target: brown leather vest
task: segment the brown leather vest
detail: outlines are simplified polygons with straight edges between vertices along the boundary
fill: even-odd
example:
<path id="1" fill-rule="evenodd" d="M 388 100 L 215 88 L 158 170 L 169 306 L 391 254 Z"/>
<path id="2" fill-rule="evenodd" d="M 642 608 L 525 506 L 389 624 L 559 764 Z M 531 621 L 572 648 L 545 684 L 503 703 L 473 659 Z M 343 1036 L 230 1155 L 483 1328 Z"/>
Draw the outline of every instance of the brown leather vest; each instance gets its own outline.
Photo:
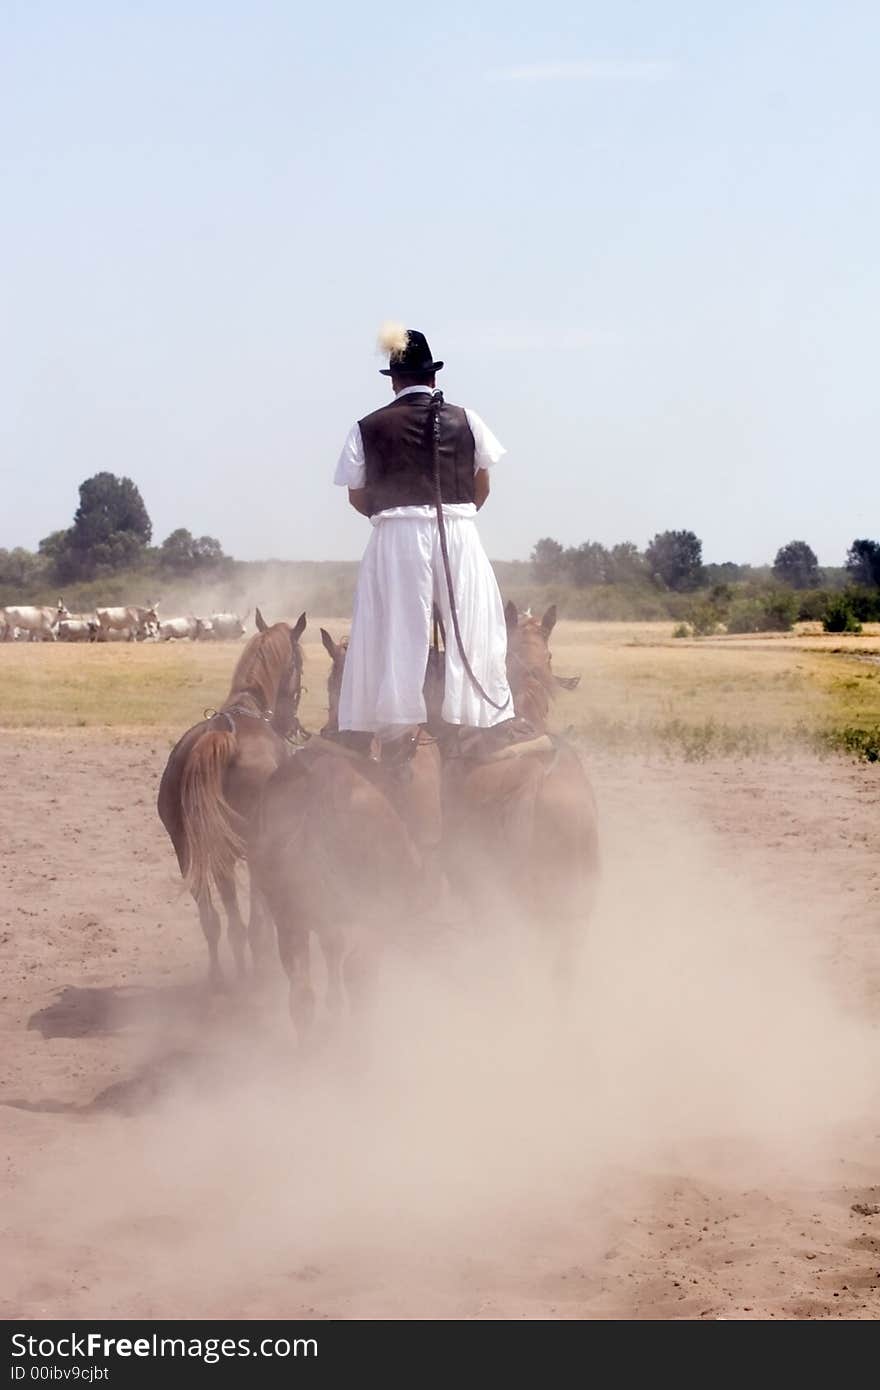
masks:
<path id="1" fill-rule="evenodd" d="M 434 456 L 430 393 L 422 391 L 402 396 L 359 421 L 366 463 L 366 482 L 371 514 L 392 508 L 434 503 Z M 442 501 L 449 503 L 474 502 L 474 441 L 464 408 L 446 403 L 441 407 L 439 458 Z"/>

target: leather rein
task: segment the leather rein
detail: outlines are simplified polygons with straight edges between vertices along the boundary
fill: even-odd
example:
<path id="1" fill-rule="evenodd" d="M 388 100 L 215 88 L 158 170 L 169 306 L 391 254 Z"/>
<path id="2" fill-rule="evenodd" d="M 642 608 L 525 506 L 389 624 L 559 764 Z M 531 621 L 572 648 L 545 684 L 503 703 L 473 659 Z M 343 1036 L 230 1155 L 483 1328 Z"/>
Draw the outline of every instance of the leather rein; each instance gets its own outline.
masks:
<path id="1" fill-rule="evenodd" d="M 485 690 L 475 674 L 465 649 L 460 629 L 459 620 L 449 557 L 443 507 L 440 471 L 440 412 L 444 402 L 443 392 L 435 388 L 432 395 L 433 478 L 434 486 L 434 503 L 436 514 L 451 617 L 456 643 L 465 672 L 481 699 L 497 711 L 504 711 L 510 706 L 512 697 L 509 691 L 504 703 L 495 702 Z M 435 626 L 435 644 L 437 634 Z"/>

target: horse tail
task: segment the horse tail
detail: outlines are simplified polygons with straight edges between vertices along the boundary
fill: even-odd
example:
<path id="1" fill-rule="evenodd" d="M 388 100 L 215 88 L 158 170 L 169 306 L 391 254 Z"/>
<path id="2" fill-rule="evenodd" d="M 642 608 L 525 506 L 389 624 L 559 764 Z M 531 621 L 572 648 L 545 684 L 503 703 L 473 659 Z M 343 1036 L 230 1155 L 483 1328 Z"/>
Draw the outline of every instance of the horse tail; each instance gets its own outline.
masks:
<path id="1" fill-rule="evenodd" d="M 237 751 L 237 740 L 234 732 L 223 730 L 207 730 L 189 750 L 182 773 L 180 800 L 184 847 L 183 862 L 185 884 L 198 900 L 209 887 L 212 879 L 216 883 L 231 876 L 238 861 L 245 855 L 245 845 L 241 829 L 241 819 L 228 803 L 223 790 L 224 776 Z"/>

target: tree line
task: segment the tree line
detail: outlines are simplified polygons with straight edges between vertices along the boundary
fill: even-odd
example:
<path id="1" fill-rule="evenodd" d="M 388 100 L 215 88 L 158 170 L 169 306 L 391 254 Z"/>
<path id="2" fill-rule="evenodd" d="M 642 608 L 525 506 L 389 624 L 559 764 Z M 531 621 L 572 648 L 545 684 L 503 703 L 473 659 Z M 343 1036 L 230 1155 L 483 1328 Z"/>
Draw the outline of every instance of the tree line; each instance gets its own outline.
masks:
<path id="1" fill-rule="evenodd" d="M 630 541 L 607 548 L 594 540 L 566 548 L 552 538 L 541 538 L 532 550 L 529 568 L 533 581 L 549 588 L 569 616 L 603 619 L 656 618 L 664 614 L 679 620 L 677 636 L 708 635 L 720 628 L 739 633 L 790 629 L 797 620 L 821 621 L 829 632 L 858 632 L 863 621 L 880 621 L 880 542 L 862 537 L 851 542 L 843 568 L 823 571 L 811 546 L 803 540 L 792 540 L 779 548 L 771 566 L 757 567 L 732 563 L 706 564 L 702 557 L 702 542 L 692 530 L 658 532 L 642 551 Z"/>
<path id="2" fill-rule="evenodd" d="M 798 590 L 819 589 L 826 581 L 813 548 L 804 540 L 793 540 L 780 547 L 768 571 L 755 571 L 751 566 L 732 563 L 704 564 L 701 539 L 691 530 L 668 530 L 656 534 L 642 552 L 629 540 L 607 548 L 595 540 L 568 547 L 552 538 L 541 538 L 531 551 L 531 569 L 538 584 L 569 584 L 581 589 L 593 585 L 648 584 L 677 593 L 689 593 L 721 583 L 738 583 L 768 577 L 777 583 Z M 855 539 L 848 550 L 844 568 L 848 582 L 866 588 L 880 588 L 880 542 L 868 539 Z"/>
<path id="3" fill-rule="evenodd" d="M 208 536 L 194 537 L 188 529 L 180 527 L 171 532 L 159 546 L 152 546 L 152 524 L 138 486 L 129 478 L 102 471 L 80 483 L 79 502 L 71 525 L 40 540 L 37 553 L 21 547 L 0 550 L 0 585 L 21 589 L 42 581 L 60 585 L 102 578 L 135 569 L 149 568 L 172 576 L 222 575 L 232 563 L 218 539 Z"/>

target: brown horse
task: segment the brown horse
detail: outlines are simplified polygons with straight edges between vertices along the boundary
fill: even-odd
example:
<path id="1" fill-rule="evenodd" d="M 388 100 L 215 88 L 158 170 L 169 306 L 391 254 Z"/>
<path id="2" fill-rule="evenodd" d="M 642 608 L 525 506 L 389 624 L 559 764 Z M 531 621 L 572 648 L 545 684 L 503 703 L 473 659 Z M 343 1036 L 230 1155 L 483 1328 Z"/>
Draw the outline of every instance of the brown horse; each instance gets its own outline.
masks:
<path id="1" fill-rule="evenodd" d="M 426 731 L 413 729 L 410 734 L 412 744 L 404 737 L 405 749 L 398 745 L 397 752 L 405 755 L 396 766 L 384 768 L 378 776 L 386 794 L 404 820 L 431 877 L 436 879 L 438 858 L 442 843 L 441 760 L 437 740 Z M 348 643 L 345 636 L 337 643 L 326 630 L 321 628 L 321 639 L 332 663 L 327 683 L 328 717 L 321 734 L 330 735 L 338 731 L 338 708 Z M 436 708 L 438 723 L 442 692 L 442 673 L 438 686 L 436 664 L 430 661 L 426 675 L 425 696 L 429 713 Z M 429 894 L 437 890 L 434 885 L 426 887 Z"/>
<path id="2" fill-rule="evenodd" d="M 158 797 L 158 813 L 173 843 L 183 877 L 198 906 L 201 925 L 209 948 L 211 985 L 222 988 L 224 979 L 219 957 L 220 918 L 212 902 L 211 887 L 215 886 L 226 910 L 229 936 L 239 978 L 245 975 L 245 940 L 249 939 L 254 962 L 261 960 L 261 904 L 252 882 L 249 926 L 246 932 L 239 908 L 235 884 L 235 867 L 245 856 L 246 825 L 256 809 L 261 789 L 290 751 L 286 738 L 298 728 L 297 712 L 301 695 L 303 662 L 300 639 L 307 623 L 303 613 L 293 628 L 282 622 L 269 626 L 256 610 L 257 634 L 249 640 L 234 669 L 229 695 L 219 711 L 187 731 L 172 750 L 161 781 Z"/>
<path id="3" fill-rule="evenodd" d="M 289 980 L 289 1011 L 303 1043 L 310 1037 L 316 1000 L 310 977 L 310 937 L 313 932 L 320 941 L 327 967 L 327 1008 L 334 1016 L 342 1010 L 346 990 L 353 1007 L 366 1001 L 387 930 L 404 922 L 421 887 L 422 860 L 403 820 L 372 774 L 368 760 L 324 739 L 315 739 L 280 766 L 266 783 L 253 825 L 248 854 L 253 883 L 268 905 L 276 926 L 280 958 Z"/>
<path id="4" fill-rule="evenodd" d="M 593 904 L 598 878 L 598 824 L 595 798 L 579 756 L 567 741 L 546 736 L 551 703 L 559 685 L 572 689 L 578 679 L 557 678 L 552 670 L 549 640 L 556 621 L 555 605 L 540 619 L 518 614 L 514 603 L 505 607 L 508 631 L 507 672 L 517 718 L 527 720 L 538 739 L 531 745 L 526 742 L 506 750 L 511 756 L 449 758 L 444 768 L 444 817 L 447 857 L 456 867 L 466 895 L 479 911 L 488 911 L 502 899 L 506 907 L 541 925 L 553 945 L 555 975 L 559 985 L 567 986 L 573 973 L 575 948 Z"/>
<path id="5" fill-rule="evenodd" d="M 254 883 L 268 904 L 276 926 L 281 960 L 290 981 L 290 1014 L 303 1042 L 310 1036 L 315 1008 L 308 953 L 311 933 L 320 941 L 327 968 L 327 1009 L 338 1016 L 347 997 L 354 1008 L 366 1003 L 388 931 L 406 924 L 425 897 L 426 861 L 440 842 L 439 789 L 439 755 L 432 741 L 418 745 L 411 760 L 399 767 L 386 768 L 328 738 L 316 739 L 281 765 L 266 784 L 252 829 L 248 856 Z M 347 645 L 322 630 L 322 639 L 332 663 L 328 679 L 328 718 L 323 732 L 331 734 L 338 729 L 338 699 Z"/>

